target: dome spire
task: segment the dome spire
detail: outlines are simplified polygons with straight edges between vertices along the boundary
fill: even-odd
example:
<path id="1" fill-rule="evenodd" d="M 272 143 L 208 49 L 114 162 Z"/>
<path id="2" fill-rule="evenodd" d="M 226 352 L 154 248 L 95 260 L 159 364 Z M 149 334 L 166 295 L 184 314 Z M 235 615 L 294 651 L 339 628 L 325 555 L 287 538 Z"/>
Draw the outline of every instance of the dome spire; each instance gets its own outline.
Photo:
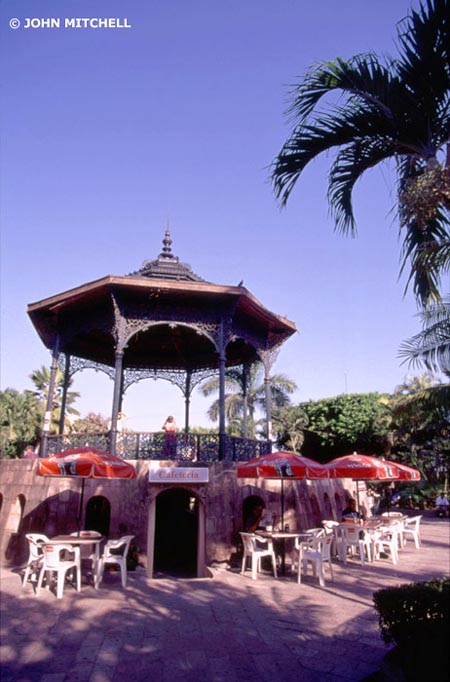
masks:
<path id="1" fill-rule="evenodd" d="M 164 238 L 162 239 L 163 247 L 160 257 L 167 258 L 174 258 L 171 247 L 172 243 L 170 232 L 169 221 L 169 217 L 167 217 L 167 221 L 166 226 Z"/>
<path id="2" fill-rule="evenodd" d="M 172 241 L 169 224 L 169 217 L 167 220 L 164 237 L 162 241 L 163 247 L 156 260 L 146 260 L 138 271 L 132 272 L 129 276 L 147 277 L 157 279 L 190 281 L 205 281 L 193 272 L 189 264 L 180 262 L 179 258 L 172 253 Z"/>

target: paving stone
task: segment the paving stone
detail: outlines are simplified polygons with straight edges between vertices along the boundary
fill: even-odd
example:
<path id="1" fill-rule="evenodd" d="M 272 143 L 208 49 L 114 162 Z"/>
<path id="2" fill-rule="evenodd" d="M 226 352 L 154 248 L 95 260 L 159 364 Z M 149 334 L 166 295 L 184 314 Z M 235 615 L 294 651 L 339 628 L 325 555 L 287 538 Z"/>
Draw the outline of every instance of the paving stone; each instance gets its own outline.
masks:
<path id="1" fill-rule="evenodd" d="M 216 570 L 214 579 L 189 581 L 173 579 L 147 580 L 144 574 L 134 576 L 123 591 L 116 576 L 108 576 L 98 591 L 84 583 L 81 592 L 66 589 L 62 600 L 56 600 L 54 593 L 43 589 L 38 599 L 31 588 L 21 588 L 20 572 L 1 567 L 2 591 L 1 605 L 3 658 L 1 682 L 128 682 L 132 680 L 156 682 L 270 682 L 360 682 L 380 670 L 383 658 L 389 650 L 379 636 L 378 617 L 373 605 L 373 591 L 392 585 L 439 576 L 449 572 L 449 525 L 424 518 L 422 534 L 424 547 L 418 551 L 410 542 L 401 552 L 398 567 L 383 559 L 363 568 L 357 561 L 349 561 L 346 567 L 334 563 L 334 581 L 322 589 L 311 579 L 298 585 L 294 576 L 276 580 L 268 573 L 253 581 L 232 571 Z"/>

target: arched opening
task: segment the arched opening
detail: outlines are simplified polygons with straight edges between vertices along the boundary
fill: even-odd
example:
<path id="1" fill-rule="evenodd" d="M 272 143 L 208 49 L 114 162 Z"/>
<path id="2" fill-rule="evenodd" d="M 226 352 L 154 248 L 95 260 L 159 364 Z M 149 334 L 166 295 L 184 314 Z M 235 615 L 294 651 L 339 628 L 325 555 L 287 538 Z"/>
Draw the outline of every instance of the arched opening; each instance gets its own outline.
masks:
<path id="1" fill-rule="evenodd" d="M 153 575 L 161 574 L 187 578 L 197 577 L 199 506 L 198 498 L 191 492 L 183 488 L 170 488 L 160 493 L 156 499 L 156 505 L 154 543 Z"/>
<path id="2" fill-rule="evenodd" d="M 85 530 L 94 530 L 100 533 L 106 537 L 109 535 L 111 510 L 110 502 L 105 496 L 92 496 L 89 500 L 86 506 L 85 518 L 85 522 L 84 526 Z"/>
<path id="3" fill-rule="evenodd" d="M 333 519 L 333 512 L 330 498 L 328 494 L 329 493 L 324 493 L 324 504 L 325 518 L 328 519 Z"/>
<path id="4" fill-rule="evenodd" d="M 11 506 L 5 526 L 6 533 L 10 533 L 5 553 L 5 558 L 9 561 L 21 561 L 25 559 L 27 548 L 27 543 L 23 533 L 22 524 L 26 502 L 26 498 L 23 494 L 19 494 Z"/>
<path id="5" fill-rule="evenodd" d="M 322 516 L 319 505 L 318 500 L 315 494 L 312 494 L 310 498 L 311 507 L 312 511 L 312 516 L 314 521 L 314 525 L 318 527 L 322 526 L 321 525 Z"/>
<path id="6" fill-rule="evenodd" d="M 18 532 L 21 530 L 21 526 L 25 507 L 26 501 L 24 494 L 19 494 L 16 499 L 14 510 L 15 517 L 14 521 L 16 526 L 15 530 Z"/>
<path id="7" fill-rule="evenodd" d="M 335 502 L 337 514 L 337 518 L 339 521 L 342 520 L 342 514 L 343 508 L 341 499 L 340 495 L 336 492 L 334 498 L 335 496 Z"/>

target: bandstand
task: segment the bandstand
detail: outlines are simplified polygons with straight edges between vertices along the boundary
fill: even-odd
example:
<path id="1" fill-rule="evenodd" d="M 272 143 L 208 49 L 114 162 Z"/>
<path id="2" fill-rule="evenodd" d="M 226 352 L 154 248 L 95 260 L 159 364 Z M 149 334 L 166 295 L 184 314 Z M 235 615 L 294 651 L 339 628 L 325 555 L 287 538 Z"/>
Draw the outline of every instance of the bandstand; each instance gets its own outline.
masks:
<path id="1" fill-rule="evenodd" d="M 76 372 L 91 368 L 106 373 L 113 382 L 110 432 L 89 435 L 89 444 L 131 459 L 167 459 L 162 433 L 118 432 L 117 421 L 125 391 L 133 384 L 144 379 L 164 379 L 181 388 L 185 404 L 185 428 L 169 458 L 199 461 L 245 460 L 268 451 L 271 445 L 271 407 L 270 370 L 277 350 L 296 330 L 294 323 L 269 311 L 243 286 L 218 285 L 203 280 L 173 254 L 170 232 L 166 229 L 162 250 L 157 259 L 144 262 L 140 269 L 126 276 L 107 276 L 29 305 L 28 314 L 41 339 L 52 355 L 50 387 L 43 429 L 40 456 L 65 448 L 86 444 L 86 435 L 63 434 L 66 393 L 70 380 Z M 219 379 L 219 428 L 217 434 L 191 434 L 189 427 L 189 406 L 192 392 L 202 381 L 216 373 Z M 259 361 L 263 364 L 265 380 L 266 440 L 247 439 L 247 392 L 249 371 L 252 364 Z M 225 372 L 228 367 L 241 368 L 244 402 L 244 438 L 228 437 L 225 428 Z M 50 435 L 51 407 L 58 366 L 65 372 L 59 435 Z"/>

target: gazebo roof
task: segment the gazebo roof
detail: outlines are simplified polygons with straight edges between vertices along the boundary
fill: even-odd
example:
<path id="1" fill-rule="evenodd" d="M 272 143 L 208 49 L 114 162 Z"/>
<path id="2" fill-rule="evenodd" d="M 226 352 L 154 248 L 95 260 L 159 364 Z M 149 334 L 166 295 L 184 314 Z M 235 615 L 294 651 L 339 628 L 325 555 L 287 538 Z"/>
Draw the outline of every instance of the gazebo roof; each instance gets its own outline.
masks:
<path id="1" fill-rule="evenodd" d="M 43 343 L 50 349 L 54 348 L 56 336 L 60 334 L 60 351 L 105 365 L 114 366 L 115 350 L 114 328 L 117 323 L 115 307 L 119 307 L 123 317 L 137 328 L 127 341 L 123 367 L 161 369 L 200 369 L 217 367 L 217 351 L 208 334 L 208 329 L 224 317 L 230 322 L 233 338 L 227 347 L 227 364 L 232 366 L 257 359 L 257 348 L 267 350 L 277 347 L 297 330 L 294 323 L 266 309 L 245 287 L 214 284 L 203 280 L 171 253 L 168 229 L 163 242 L 163 251 L 156 261 L 145 261 L 141 270 L 126 276 L 109 275 L 29 305 L 27 311 Z"/>

